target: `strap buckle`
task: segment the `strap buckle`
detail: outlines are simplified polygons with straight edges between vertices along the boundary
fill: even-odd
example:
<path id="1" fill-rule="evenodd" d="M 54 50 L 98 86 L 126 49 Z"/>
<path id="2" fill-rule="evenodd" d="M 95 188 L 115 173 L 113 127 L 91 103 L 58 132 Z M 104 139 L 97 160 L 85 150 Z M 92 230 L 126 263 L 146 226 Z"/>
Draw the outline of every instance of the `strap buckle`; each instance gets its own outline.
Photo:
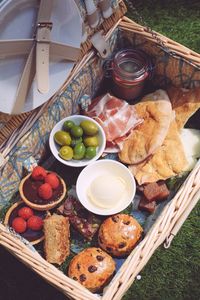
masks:
<path id="1" fill-rule="evenodd" d="M 36 37 L 36 41 L 39 43 L 48 43 L 49 45 L 50 41 L 50 34 L 53 24 L 52 22 L 40 22 L 37 24 Z"/>
<path id="2" fill-rule="evenodd" d="M 50 30 L 51 32 L 53 25 L 53 23 L 51 22 L 40 22 L 37 24 L 37 28 L 44 28 L 44 27 Z"/>

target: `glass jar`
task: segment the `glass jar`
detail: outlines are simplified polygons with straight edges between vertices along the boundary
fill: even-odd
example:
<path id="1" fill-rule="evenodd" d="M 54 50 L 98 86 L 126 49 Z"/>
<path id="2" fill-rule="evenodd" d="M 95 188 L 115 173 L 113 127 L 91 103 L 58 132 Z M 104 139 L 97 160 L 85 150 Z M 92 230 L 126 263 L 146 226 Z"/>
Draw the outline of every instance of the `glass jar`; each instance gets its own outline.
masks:
<path id="1" fill-rule="evenodd" d="M 112 88 L 113 92 L 116 96 L 116 97 L 121 98 L 128 101 L 128 102 L 132 102 L 140 96 L 143 90 L 145 82 L 149 75 L 150 65 L 150 61 L 148 56 L 144 52 L 140 50 L 129 49 L 125 49 L 116 53 L 111 63 L 111 74 L 113 86 Z"/>

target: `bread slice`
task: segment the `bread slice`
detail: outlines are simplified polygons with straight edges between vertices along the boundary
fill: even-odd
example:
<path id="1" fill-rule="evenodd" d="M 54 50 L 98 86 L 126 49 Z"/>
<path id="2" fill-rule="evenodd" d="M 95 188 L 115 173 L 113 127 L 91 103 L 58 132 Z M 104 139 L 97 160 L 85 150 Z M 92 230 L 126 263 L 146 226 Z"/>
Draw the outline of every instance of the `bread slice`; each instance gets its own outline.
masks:
<path id="1" fill-rule="evenodd" d="M 66 217 L 60 215 L 54 214 L 53 215 L 47 216 L 44 221 L 44 248 L 46 259 L 49 263 L 51 263 L 61 265 L 65 260 L 68 255 L 69 257 L 70 251 L 70 242 L 69 240 L 70 236 L 69 223 L 69 219 Z"/>
<path id="2" fill-rule="evenodd" d="M 167 135 L 170 125 L 171 121 L 172 109 L 171 103 L 167 94 L 164 90 L 158 90 L 153 93 L 147 95 L 143 97 L 142 101 L 134 105 L 137 114 L 142 120 L 143 118 L 143 123 L 134 128 L 129 136 L 125 140 L 123 143 L 122 149 L 119 153 L 119 157 L 122 162 L 129 164 L 138 164 L 142 162 L 157 151 L 157 150 L 162 144 Z"/>

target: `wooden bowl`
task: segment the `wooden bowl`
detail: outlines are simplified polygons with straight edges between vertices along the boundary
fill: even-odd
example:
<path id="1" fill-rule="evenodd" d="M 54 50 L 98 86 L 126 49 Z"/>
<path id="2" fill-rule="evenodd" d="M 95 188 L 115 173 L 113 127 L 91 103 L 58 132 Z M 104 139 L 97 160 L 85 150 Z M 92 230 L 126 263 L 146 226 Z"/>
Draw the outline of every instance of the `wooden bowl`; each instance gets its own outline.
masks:
<path id="1" fill-rule="evenodd" d="M 19 187 L 19 192 L 22 200 L 30 207 L 36 210 L 41 211 L 45 211 L 53 209 L 55 207 L 64 199 L 67 192 L 66 184 L 65 183 L 63 179 L 57 174 L 56 174 L 60 181 L 60 183 L 62 187 L 62 193 L 63 194 L 59 195 L 58 199 L 52 200 L 50 198 L 50 201 L 40 199 L 40 203 L 36 203 L 30 200 L 26 194 L 24 190 L 24 185 L 26 181 L 30 178 L 32 173 L 29 174 L 21 180 Z M 55 196 L 55 194 L 52 195 Z M 47 172 L 50 173 L 52 172 Z M 53 171 L 52 173 L 54 173 Z"/>
<path id="2" fill-rule="evenodd" d="M 18 210 L 27 205 L 22 201 L 18 201 L 20 202 L 17 202 L 10 207 L 5 216 L 4 223 L 5 226 L 8 226 L 12 228 L 12 220 L 16 217 L 18 216 Z M 43 231 L 42 229 L 38 231 L 34 231 L 30 229 L 27 229 L 24 233 L 20 233 L 21 236 L 27 240 L 33 245 L 35 245 L 39 243 L 44 240 L 44 236 Z M 38 211 L 34 210 L 34 215 L 36 215 L 42 218 L 43 219 L 45 218 L 47 213 L 42 211 Z"/>

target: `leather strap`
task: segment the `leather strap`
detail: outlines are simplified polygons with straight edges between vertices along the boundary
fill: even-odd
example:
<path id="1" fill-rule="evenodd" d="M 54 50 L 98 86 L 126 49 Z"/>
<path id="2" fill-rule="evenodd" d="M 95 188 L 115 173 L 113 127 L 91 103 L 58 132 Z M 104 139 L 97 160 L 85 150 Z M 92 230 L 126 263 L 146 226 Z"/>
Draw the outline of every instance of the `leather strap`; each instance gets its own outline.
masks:
<path id="1" fill-rule="evenodd" d="M 91 41 L 93 45 L 97 50 L 99 54 L 103 59 L 107 58 L 110 54 L 111 52 L 109 44 L 105 39 L 105 37 L 100 33 L 102 32 L 98 32 L 92 36 Z"/>
<path id="2" fill-rule="evenodd" d="M 21 55 L 26 55 L 30 53 L 32 46 L 35 41 L 34 39 L 26 39 L 24 40 L 1 40 L 0 43 L 0 58 L 16 56 Z M 75 61 L 78 59 L 80 52 L 80 48 L 74 47 L 69 45 L 53 42 L 51 40 L 50 47 L 50 55 L 54 56 L 59 57 L 63 59 L 71 61 Z"/>
<path id="3" fill-rule="evenodd" d="M 27 59 L 22 76 L 20 82 L 18 86 L 15 102 L 12 111 L 13 114 L 17 114 L 20 113 L 24 106 L 25 101 L 27 96 L 32 82 L 37 71 L 40 72 L 40 66 L 39 68 L 36 72 L 36 67 L 35 68 L 36 62 L 36 58 L 37 54 L 35 55 L 34 55 L 37 51 L 35 43 L 35 41 L 32 45 L 32 47 Z M 41 21 L 43 21 L 43 13 L 46 19 L 47 16 L 45 10 L 46 2 L 50 2 L 54 0 L 41 0 L 38 12 L 37 24 L 36 31 L 39 24 L 39 22 L 41 26 Z M 39 83 L 44 80 L 40 77 L 39 78 L 40 82 L 38 82 L 38 83 L 43 90 L 45 90 L 46 86 L 46 84 L 44 88 L 42 83 L 41 85 Z M 50 4 L 50 8 L 47 9 L 47 14 L 50 14 L 50 10 L 52 7 Z M 48 67 L 46 67 L 45 74 Z"/>
<path id="4" fill-rule="evenodd" d="M 37 40 L 36 49 L 36 76 L 37 86 L 38 90 L 42 93 L 45 93 L 49 91 L 49 61 L 50 39 L 50 32 L 52 28 L 52 23 L 51 25 L 50 21 L 53 5 L 54 0 L 41 0 L 39 9 L 38 14 L 36 33 L 36 42 Z"/>
<path id="5" fill-rule="evenodd" d="M 49 22 L 49 21 L 51 17 L 52 10 L 53 8 L 54 0 L 40 0 L 40 4 L 39 7 L 37 20 L 39 20 L 36 22 L 40 23 L 44 23 Z"/>
<path id="6" fill-rule="evenodd" d="M 30 53 L 33 43 L 33 39 L 26 39 L 22 40 L 0 40 L 0 58 L 9 57 L 11 56 L 26 55 L 29 53 Z"/>
<path id="7" fill-rule="evenodd" d="M 36 76 L 37 86 L 38 90 L 42 93 L 45 93 L 49 91 L 49 61 L 50 41 L 50 28 L 46 27 L 45 25 L 41 27 L 40 24 L 37 30 L 36 41 L 37 41 L 36 48 Z"/>
<path id="8" fill-rule="evenodd" d="M 32 47 L 27 60 L 21 77 L 20 82 L 18 86 L 17 95 L 11 114 L 17 114 L 21 113 L 21 112 L 24 107 L 25 100 L 29 91 L 31 85 L 35 75 L 35 47 L 36 49 L 35 42 L 34 45 Z"/>

